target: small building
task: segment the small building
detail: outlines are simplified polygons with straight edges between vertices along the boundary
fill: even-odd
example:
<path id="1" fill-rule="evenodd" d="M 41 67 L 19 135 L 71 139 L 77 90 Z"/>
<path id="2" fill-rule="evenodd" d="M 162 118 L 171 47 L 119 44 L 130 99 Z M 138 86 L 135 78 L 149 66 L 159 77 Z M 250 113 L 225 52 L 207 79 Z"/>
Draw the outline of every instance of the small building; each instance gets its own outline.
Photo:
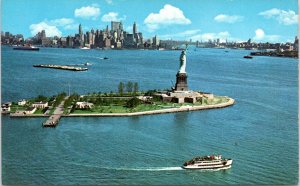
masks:
<path id="1" fill-rule="evenodd" d="M 11 107 L 11 103 L 9 102 L 7 103 L 5 103 L 1 105 L 1 111 L 4 112 L 10 112 L 11 110 L 10 105 Z"/>
<path id="2" fill-rule="evenodd" d="M 32 114 L 38 109 L 35 107 L 31 107 L 27 108 L 24 112 L 24 114 Z"/>
<path id="3" fill-rule="evenodd" d="M 93 103 L 85 102 L 76 102 L 76 108 L 83 109 L 91 108 L 95 105 Z"/>
<path id="4" fill-rule="evenodd" d="M 23 106 L 28 102 L 24 99 L 20 100 L 19 99 L 18 104 L 19 106 Z"/>
<path id="5" fill-rule="evenodd" d="M 48 102 L 44 102 L 40 101 L 41 102 L 34 102 L 32 105 L 32 107 L 44 109 L 44 108 L 48 107 Z"/>

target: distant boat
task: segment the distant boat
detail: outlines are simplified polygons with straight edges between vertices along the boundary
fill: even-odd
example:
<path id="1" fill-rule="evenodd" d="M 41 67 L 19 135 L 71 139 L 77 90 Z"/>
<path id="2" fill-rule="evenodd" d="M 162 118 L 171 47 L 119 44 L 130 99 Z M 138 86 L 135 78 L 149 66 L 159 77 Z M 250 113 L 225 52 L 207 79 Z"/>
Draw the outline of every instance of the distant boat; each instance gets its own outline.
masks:
<path id="1" fill-rule="evenodd" d="M 245 58 L 252 59 L 254 57 L 247 55 L 245 56 L 243 57 Z"/>
<path id="2" fill-rule="evenodd" d="M 65 66 L 91 66 L 92 64 L 87 62 L 86 63 L 80 64 L 69 64 Z"/>
<path id="3" fill-rule="evenodd" d="M 213 48 L 220 49 L 225 49 L 225 47 L 223 46 L 218 46 L 220 47 L 215 47 Z"/>
<path id="4" fill-rule="evenodd" d="M 39 48 L 38 47 L 30 46 L 20 46 L 12 48 L 15 50 L 22 50 L 35 51 L 39 51 Z"/>
<path id="5" fill-rule="evenodd" d="M 102 58 L 105 60 L 110 59 L 107 57 Z"/>
<path id="6" fill-rule="evenodd" d="M 80 49 L 86 50 L 91 48 L 85 47 L 83 47 L 81 48 Z"/>
<path id="7" fill-rule="evenodd" d="M 93 64 L 87 62 L 83 64 L 86 66 L 89 66 Z"/>

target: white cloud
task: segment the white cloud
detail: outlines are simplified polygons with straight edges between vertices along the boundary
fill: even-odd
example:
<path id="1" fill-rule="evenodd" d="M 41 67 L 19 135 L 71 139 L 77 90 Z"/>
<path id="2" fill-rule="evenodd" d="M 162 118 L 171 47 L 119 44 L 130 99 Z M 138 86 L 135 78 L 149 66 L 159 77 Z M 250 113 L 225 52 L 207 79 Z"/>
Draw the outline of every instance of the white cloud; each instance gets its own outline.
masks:
<path id="1" fill-rule="evenodd" d="M 109 13 L 102 16 L 101 20 L 104 22 L 118 21 L 125 20 L 126 18 L 126 16 L 124 16 L 121 18 L 118 17 L 118 13 L 116 12 L 109 12 Z"/>
<path id="2" fill-rule="evenodd" d="M 60 37 L 62 33 L 56 26 L 47 24 L 46 22 L 42 22 L 35 24 L 31 24 L 29 28 L 30 28 L 32 36 L 36 35 L 37 33 L 43 31 L 41 30 L 45 30 L 47 38 L 48 37 L 58 36 Z"/>
<path id="3" fill-rule="evenodd" d="M 255 30 L 255 37 L 254 35 L 253 40 L 258 41 L 266 41 L 275 42 L 279 40 L 280 38 L 280 36 L 278 35 L 269 35 L 265 34 L 264 30 L 259 28 Z"/>
<path id="4" fill-rule="evenodd" d="M 57 19 L 49 21 L 47 24 L 59 27 L 63 27 L 63 29 L 68 30 L 73 30 L 77 29 L 79 24 L 74 22 L 74 20 L 69 18 L 60 18 L 62 19 Z M 46 20 L 45 22 L 47 22 Z"/>
<path id="5" fill-rule="evenodd" d="M 230 33 L 227 31 L 223 31 L 225 32 L 213 33 L 208 33 L 198 34 L 191 37 L 189 37 L 193 40 L 196 40 L 201 41 L 199 40 L 206 41 L 211 40 L 220 39 L 220 42 L 226 42 L 224 41 L 228 38 L 230 38 Z"/>
<path id="6" fill-rule="evenodd" d="M 264 30 L 260 29 L 258 29 L 255 31 L 255 35 L 254 38 L 258 40 L 260 40 L 264 38 L 265 36 Z"/>
<path id="7" fill-rule="evenodd" d="M 276 8 L 275 8 L 262 12 L 260 12 L 259 15 L 263 16 L 268 19 L 273 18 L 277 20 L 280 24 L 287 25 L 297 24 L 298 16 L 294 11 L 290 10 L 287 11 L 278 9 Z"/>
<path id="8" fill-rule="evenodd" d="M 213 19 L 218 22 L 232 23 L 239 22 L 243 20 L 243 17 L 242 16 L 234 15 L 230 16 L 232 15 L 220 14 L 218 15 Z"/>
<path id="9" fill-rule="evenodd" d="M 63 28 L 66 30 L 75 30 L 79 28 L 79 24 L 68 24 L 70 25 L 65 25 Z"/>
<path id="10" fill-rule="evenodd" d="M 191 21 L 187 18 L 184 16 L 183 11 L 178 8 L 168 4 L 167 4 L 158 12 L 160 13 L 150 13 L 146 18 L 144 21 L 150 31 L 158 30 L 161 25 L 168 25 L 177 24 L 182 25 L 191 24 Z"/>
<path id="11" fill-rule="evenodd" d="M 113 1 L 112 0 L 105 0 L 107 4 L 111 4 L 109 5 L 113 4 Z"/>
<path id="12" fill-rule="evenodd" d="M 74 14 L 75 17 L 79 17 L 88 19 L 91 18 L 94 20 L 97 19 L 97 18 L 100 14 L 100 8 L 95 4 L 91 5 L 93 6 L 89 6 L 78 8 L 80 9 L 75 9 Z"/>
<path id="13" fill-rule="evenodd" d="M 68 25 L 74 23 L 74 20 L 69 18 L 60 18 L 62 19 L 57 19 L 49 21 L 51 22 L 51 23 L 57 26 L 63 26 Z"/>
<path id="14" fill-rule="evenodd" d="M 61 36 L 62 32 L 61 33 L 60 29 L 69 30 L 74 30 L 78 29 L 79 24 L 74 21 L 73 19 L 69 18 L 59 18 L 61 19 L 56 19 L 48 21 L 49 20 L 45 20 L 39 23 L 33 24 L 31 24 L 29 28 L 30 28 L 32 36 L 36 35 L 37 33 L 43 31 L 41 30 L 45 30 L 47 38 L 48 37 L 57 36 Z"/>

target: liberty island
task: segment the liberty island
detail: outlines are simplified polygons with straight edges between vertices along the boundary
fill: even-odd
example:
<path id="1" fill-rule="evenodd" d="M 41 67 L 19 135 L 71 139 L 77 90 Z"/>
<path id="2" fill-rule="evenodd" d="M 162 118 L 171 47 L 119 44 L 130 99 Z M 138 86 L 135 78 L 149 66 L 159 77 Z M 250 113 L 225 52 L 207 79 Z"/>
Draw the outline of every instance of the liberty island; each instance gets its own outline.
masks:
<path id="1" fill-rule="evenodd" d="M 50 105 L 48 102 L 49 98 L 45 98 L 39 102 L 35 102 L 31 103 L 32 101 L 20 100 L 18 105 L 22 107 L 14 112 L 9 113 L 11 117 L 32 117 L 36 116 L 40 117 L 43 116 L 45 117 L 50 116 L 48 120 L 42 124 L 46 127 L 55 127 L 58 123 L 62 115 L 63 116 L 71 117 L 80 116 L 131 116 L 155 114 L 170 113 L 174 112 L 191 111 L 207 109 L 221 108 L 229 106 L 234 104 L 234 99 L 224 96 L 216 96 L 210 93 L 206 93 L 188 90 L 186 67 L 186 52 L 184 49 L 181 53 L 179 60 L 180 62 L 179 69 L 176 76 L 176 85 L 170 91 L 158 92 L 152 92 L 148 95 L 137 92 L 137 84 L 135 84 L 135 91 L 127 97 L 124 97 L 123 90 L 119 90 L 119 95 L 117 94 L 108 96 L 98 95 L 101 99 L 112 102 L 115 104 L 109 105 L 109 109 L 104 106 L 103 102 L 89 102 L 92 96 L 86 96 L 81 102 L 79 95 L 71 95 L 61 94 L 56 97 L 54 103 Z M 31 107 L 25 107 L 31 104 Z M 21 108 L 26 108 L 25 111 Z M 114 101 L 118 99 L 117 103 Z"/>

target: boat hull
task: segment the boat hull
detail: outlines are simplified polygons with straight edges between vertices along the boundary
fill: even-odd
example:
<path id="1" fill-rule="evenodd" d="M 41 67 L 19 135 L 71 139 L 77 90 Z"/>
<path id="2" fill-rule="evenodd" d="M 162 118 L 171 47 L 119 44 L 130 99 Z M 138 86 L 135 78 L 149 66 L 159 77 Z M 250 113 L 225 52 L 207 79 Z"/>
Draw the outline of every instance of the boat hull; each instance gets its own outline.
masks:
<path id="1" fill-rule="evenodd" d="M 227 166 L 223 166 L 217 167 L 218 166 L 208 167 L 198 167 L 194 166 L 196 167 L 188 166 L 182 166 L 183 169 L 192 170 L 201 170 L 199 169 L 204 170 L 212 170 L 214 169 L 219 170 L 231 168 L 231 165 L 225 165 Z"/>
<path id="2" fill-rule="evenodd" d="M 24 50 L 35 51 L 39 51 L 39 48 L 35 48 L 23 47 L 17 47 L 12 49 L 17 50 Z"/>

